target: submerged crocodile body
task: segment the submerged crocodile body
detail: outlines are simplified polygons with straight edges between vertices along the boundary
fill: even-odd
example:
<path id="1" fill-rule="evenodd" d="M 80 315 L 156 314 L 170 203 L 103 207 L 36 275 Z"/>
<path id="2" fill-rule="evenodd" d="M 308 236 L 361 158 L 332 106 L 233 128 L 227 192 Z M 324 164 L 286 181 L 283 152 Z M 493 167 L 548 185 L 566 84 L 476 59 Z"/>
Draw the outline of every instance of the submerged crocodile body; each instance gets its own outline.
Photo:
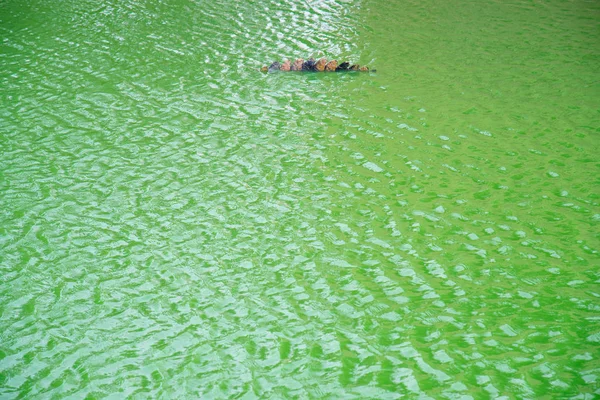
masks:
<path id="1" fill-rule="evenodd" d="M 351 64 L 348 62 L 343 62 L 338 64 L 337 60 L 332 60 L 328 62 L 326 58 L 322 58 L 317 61 L 313 58 L 307 59 L 309 60 L 297 59 L 293 63 L 289 60 L 286 60 L 282 63 L 275 61 L 269 67 L 263 66 L 260 70 L 261 72 L 292 71 L 332 72 L 349 71 L 372 72 L 376 72 L 376 70 L 371 70 L 366 66 L 361 66 L 357 64 Z"/>

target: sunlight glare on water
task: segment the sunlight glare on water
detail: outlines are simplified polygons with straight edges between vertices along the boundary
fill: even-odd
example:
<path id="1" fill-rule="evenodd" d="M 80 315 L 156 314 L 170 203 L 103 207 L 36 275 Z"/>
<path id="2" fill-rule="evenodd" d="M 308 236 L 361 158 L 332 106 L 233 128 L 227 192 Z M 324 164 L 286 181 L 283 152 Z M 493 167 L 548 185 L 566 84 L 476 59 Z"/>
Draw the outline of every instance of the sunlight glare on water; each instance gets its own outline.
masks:
<path id="1" fill-rule="evenodd" d="M 332 1 L 65 1 L 60 4 L 37 1 L 0 0 L 0 398 L 245 398 L 345 398 L 368 399 L 421 398 L 592 398 L 600 394 L 598 256 L 600 115 L 598 2 L 581 0 L 454 2 Z M 259 73 L 258 68 L 273 61 L 311 56 L 337 58 L 377 68 L 377 73 Z"/>

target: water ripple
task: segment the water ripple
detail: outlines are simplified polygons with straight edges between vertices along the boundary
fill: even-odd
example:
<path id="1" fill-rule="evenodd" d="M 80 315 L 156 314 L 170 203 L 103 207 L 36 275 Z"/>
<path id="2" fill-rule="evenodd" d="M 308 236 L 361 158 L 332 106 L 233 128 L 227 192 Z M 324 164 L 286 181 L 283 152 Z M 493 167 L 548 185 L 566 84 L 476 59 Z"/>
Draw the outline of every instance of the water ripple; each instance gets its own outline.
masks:
<path id="1" fill-rule="evenodd" d="M 598 390 L 595 347 L 598 342 L 595 262 L 598 258 L 596 226 L 600 215 L 593 178 L 596 121 L 588 81 L 595 67 L 582 53 L 593 39 L 581 34 L 592 22 L 574 7 L 554 4 L 495 3 L 471 10 L 409 1 L 401 10 L 385 2 L 305 1 L 230 2 L 226 1 L 144 4 L 137 2 L 68 2 L 61 6 L 3 4 L 0 128 L 0 398 L 92 397 L 255 398 L 546 397 L 590 398 Z M 260 74 L 256 69 L 274 59 L 324 56 L 376 64 L 379 74 Z M 554 45 L 535 59 L 554 74 L 544 76 L 520 50 L 552 38 Z M 559 14 L 576 26 L 570 38 L 556 36 Z M 547 15 L 534 31 L 527 16 Z M 565 65 L 576 68 L 579 74 L 567 75 Z M 471 22 L 452 25 L 465 14 Z"/>

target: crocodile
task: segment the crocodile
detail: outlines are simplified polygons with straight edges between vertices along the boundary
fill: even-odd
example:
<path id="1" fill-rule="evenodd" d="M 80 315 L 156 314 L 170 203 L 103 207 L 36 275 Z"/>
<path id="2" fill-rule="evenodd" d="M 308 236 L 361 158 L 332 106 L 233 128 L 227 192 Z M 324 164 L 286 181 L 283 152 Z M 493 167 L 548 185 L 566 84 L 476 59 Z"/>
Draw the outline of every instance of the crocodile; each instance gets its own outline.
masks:
<path id="1" fill-rule="evenodd" d="M 327 61 L 326 57 L 318 60 L 311 58 L 305 60 L 300 58 L 292 62 L 286 59 L 283 63 L 276 61 L 269 66 L 263 66 L 260 70 L 261 72 L 292 71 L 330 72 L 350 71 L 367 72 L 376 72 L 376 69 L 370 69 L 366 66 L 361 66 L 358 64 L 351 64 L 348 62 L 343 62 L 338 64 L 337 60 L 333 60 Z"/>

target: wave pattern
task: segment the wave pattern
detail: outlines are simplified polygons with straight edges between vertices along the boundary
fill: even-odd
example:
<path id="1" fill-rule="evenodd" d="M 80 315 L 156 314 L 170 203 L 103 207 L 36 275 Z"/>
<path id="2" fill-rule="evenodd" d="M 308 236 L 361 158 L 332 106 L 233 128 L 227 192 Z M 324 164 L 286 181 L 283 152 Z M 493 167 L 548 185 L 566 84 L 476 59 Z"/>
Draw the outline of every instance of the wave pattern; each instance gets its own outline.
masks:
<path id="1" fill-rule="evenodd" d="M 156 397 L 161 398 L 452 398 L 565 396 L 584 399 L 598 392 L 597 323 L 598 200 L 596 193 L 597 115 L 590 111 L 589 91 L 542 111 L 529 104 L 507 119 L 516 98 L 493 97 L 473 105 L 485 90 L 505 84 L 503 73 L 482 75 L 480 85 L 448 88 L 436 68 L 406 74 L 407 59 L 383 38 L 394 38 L 399 11 L 381 2 L 269 0 L 265 2 L 68 2 L 61 8 L 4 2 L 2 22 L 0 147 L 0 398 Z M 268 60 L 312 55 L 344 58 L 385 67 L 380 74 L 258 74 L 257 69 Z M 433 18 L 422 3 L 408 2 L 406 23 Z M 436 32 L 406 31 L 406 40 L 424 49 Z M 570 103 L 578 107 L 560 121 L 553 116 Z M 533 83 L 528 77 L 513 77 L 521 88 Z M 572 45 L 585 47 L 587 39 L 570 40 Z M 589 67 L 579 62 L 584 80 Z M 535 92 L 517 93 L 528 101 Z"/>

